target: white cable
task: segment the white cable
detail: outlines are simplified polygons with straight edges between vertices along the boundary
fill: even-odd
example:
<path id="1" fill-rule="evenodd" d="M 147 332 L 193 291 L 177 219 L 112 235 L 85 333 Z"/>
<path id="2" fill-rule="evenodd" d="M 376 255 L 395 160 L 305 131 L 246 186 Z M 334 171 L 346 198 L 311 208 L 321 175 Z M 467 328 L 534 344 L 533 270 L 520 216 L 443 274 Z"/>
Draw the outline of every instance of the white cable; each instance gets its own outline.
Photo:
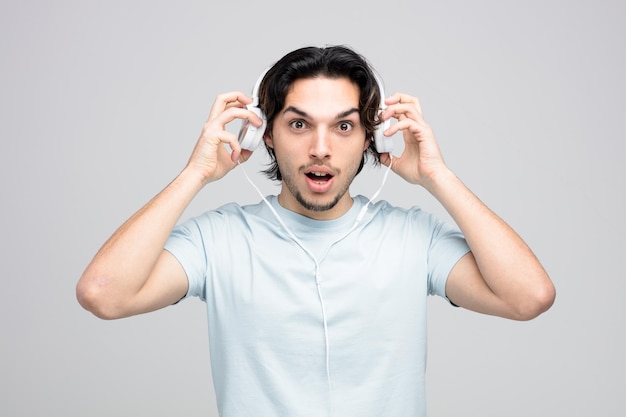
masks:
<path id="1" fill-rule="evenodd" d="M 355 226 L 361 221 L 365 214 L 369 205 L 377 198 L 379 194 L 382 190 L 386 182 L 393 163 L 393 157 L 391 153 L 389 153 L 390 160 L 387 168 L 383 176 L 383 179 L 380 186 L 377 190 L 364 206 L 361 211 L 357 217 L 356 221 Z"/>
<path id="2" fill-rule="evenodd" d="M 317 259 L 312 252 L 311 253 L 287 226 L 274 208 L 259 189 L 250 178 L 245 169 L 238 161 L 238 163 L 245 177 L 261 197 L 281 225 L 299 247 L 312 259 L 315 264 L 315 282 L 318 295 L 320 302 L 322 314 L 325 343 L 325 355 L 327 382 L 329 391 L 330 405 L 330 416 L 332 416 L 332 402 L 333 404 L 332 386 L 330 374 L 330 347 L 327 320 L 324 301 L 321 290 L 320 279 L 320 265 Z"/>
<path id="3" fill-rule="evenodd" d="M 326 313 L 324 301 L 321 289 L 320 276 L 320 263 L 312 252 L 311 253 L 287 226 L 272 205 L 250 178 L 242 164 L 238 160 L 238 164 L 247 180 L 257 192 L 283 228 L 300 248 L 315 262 L 315 282 L 318 295 L 320 302 L 322 314 L 324 335 L 325 339 L 325 355 L 327 382 L 329 391 L 329 415 L 332 416 L 333 412 L 333 393 L 330 372 L 330 345 Z M 384 174 L 381 185 L 360 211 L 352 228 L 344 235 L 329 246 L 322 257 L 322 261 L 332 246 L 346 237 L 357 227 L 365 215 L 369 206 L 377 197 L 385 185 L 387 178 L 392 166 L 393 158 L 389 153 L 390 162 Z"/>
<path id="4" fill-rule="evenodd" d="M 330 374 L 330 346 L 326 313 L 324 301 L 321 290 L 321 287 L 319 278 L 319 265 L 315 259 L 316 265 L 316 286 L 321 306 L 323 322 L 323 326 L 325 339 L 325 351 L 326 353 L 325 358 L 327 381 L 329 392 L 329 416 L 332 417 L 333 413 L 333 395 L 332 384 Z"/>

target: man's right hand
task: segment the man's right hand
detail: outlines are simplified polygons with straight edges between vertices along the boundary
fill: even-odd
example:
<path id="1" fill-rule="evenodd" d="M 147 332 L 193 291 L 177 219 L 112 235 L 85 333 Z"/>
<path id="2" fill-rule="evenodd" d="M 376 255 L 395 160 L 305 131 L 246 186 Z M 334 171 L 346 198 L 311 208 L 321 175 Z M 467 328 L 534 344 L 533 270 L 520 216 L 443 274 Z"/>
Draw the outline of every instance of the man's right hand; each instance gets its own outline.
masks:
<path id="1" fill-rule="evenodd" d="M 198 175 L 203 185 L 221 178 L 236 166 L 238 161 L 242 162 L 248 159 L 252 152 L 241 148 L 236 134 L 226 131 L 226 125 L 236 119 L 247 119 L 253 126 L 262 126 L 262 120 L 253 112 L 245 108 L 247 104 L 251 104 L 253 99 L 240 92 L 229 92 L 217 96 L 214 102 L 208 118 L 202 130 L 201 134 L 185 169 Z M 228 145 L 230 150 L 223 146 Z"/>
<path id="2" fill-rule="evenodd" d="M 169 185 L 122 225 L 101 248 L 87 267 L 77 285 L 77 296 L 81 305 L 99 317 L 109 319 L 120 318 L 155 310 L 177 302 L 186 294 L 188 283 L 185 271 L 175 257 L 163 249 L 167 239 L 179 218 L 188 205 L 206 183 L 220 179 L 236 166 L 238 161 L 243 161 L 249 158 L 251 151 L 241 149 L 237 136 L 225 130 L 226 125 L 236 119 L 248 119 L 251 124 L 261 127 L 262 121 L 256 114 L 244 107 L 253 100 L 239 91 L 220 95 L 216 98 L 207 121 L 186 167 Z"/>

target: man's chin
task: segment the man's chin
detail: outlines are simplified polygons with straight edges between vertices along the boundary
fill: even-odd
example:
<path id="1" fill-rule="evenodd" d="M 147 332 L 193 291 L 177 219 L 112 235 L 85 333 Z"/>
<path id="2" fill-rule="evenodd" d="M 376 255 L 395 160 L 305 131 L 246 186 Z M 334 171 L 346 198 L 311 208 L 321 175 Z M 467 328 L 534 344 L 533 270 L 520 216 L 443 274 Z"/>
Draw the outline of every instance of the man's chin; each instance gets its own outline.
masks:
<path id="1" fill-rule="evenodd" d="M 338 203 L 341 199 L 342 195 L 338 195 L 331 199 L 321 197 L 317 199 L 306 199 L 299 193 L 295 195 L 295 197 L 299 204 L 305 209 L 309 211 L 316 212 L 323 212 L 328 211 L 334 208 Z"/>
<path id="2" fill-rule="evenodd" d="M 316 212 L 324 212 L 333 209 L 338 203 L 339 199 L 334 199 L 329 202 L 317 201 L 308 201 L 301 198 L 296 197 L 297 200 L 303 208 L 309 211 Z"/>

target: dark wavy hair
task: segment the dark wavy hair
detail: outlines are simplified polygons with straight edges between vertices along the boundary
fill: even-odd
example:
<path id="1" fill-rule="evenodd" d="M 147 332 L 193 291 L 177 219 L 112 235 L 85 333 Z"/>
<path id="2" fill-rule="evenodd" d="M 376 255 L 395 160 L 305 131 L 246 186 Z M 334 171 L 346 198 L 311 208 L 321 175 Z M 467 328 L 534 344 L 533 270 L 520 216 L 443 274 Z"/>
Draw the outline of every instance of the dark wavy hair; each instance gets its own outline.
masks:
<path id="1" fill-rule="evenodd" d="M 379 122 L 377 116 L 381 100 L 381 96 L 373 69 L 364 57 L 347 46 L 337 45 L 322 47 L 304 47 L 293 51 L 287 54 L 274 64 L 266 73 L 259 87 L 259 106 L 264 113 L 267 119 L 266 135 L 271 135 L 275 117 L 283 108 L 287 94 L 293 83 L 299 79 L 316 77 L 321 76 L 331 78 L 346 78 L 357 85 L 359 89 L 359 115 L 366 132 L 366 136 L 370 141 L 369 147 L 364 151 L 357 173 L 361 171 L 367 159 L 368 155 L 372 156 L 376 165 L 380 165 L 380 156 L 375 149 L 373 137 L 374 131 Z M 272 180 L 281 181 L 282 177 L 273 149 L 265 144 L 271 159 L 269 168 L 263 171 Z"/>

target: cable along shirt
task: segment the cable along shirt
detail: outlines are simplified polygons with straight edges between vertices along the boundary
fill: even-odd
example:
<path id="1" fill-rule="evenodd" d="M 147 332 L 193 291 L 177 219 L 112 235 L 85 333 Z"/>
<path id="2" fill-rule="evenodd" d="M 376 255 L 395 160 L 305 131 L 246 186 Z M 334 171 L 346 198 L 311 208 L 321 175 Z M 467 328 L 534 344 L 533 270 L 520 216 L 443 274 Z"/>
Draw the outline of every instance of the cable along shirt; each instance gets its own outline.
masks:
<path id="1" fill-rule="evenodd" d="M 350 210 L 338 219 L 326 221 L 313 220 L 282 208 L 274 195 L 267 200 L 299 242 L 294 240 L 264 202 L 243 206 L 231 203 L 180 224 L 173 231 L 165 248 L 179 260 L 189 279 L 188 296 L 197 296 L 206 302 L 212 373 L 219 413 L 223 417 L 272 416 L 402 417 L 425 416 L 426 316 L 426 295 L 445 296 L 445 285 L 450 270 L 469 249 L 460 231 L 455 227 L 416 207 L 409 209 L 397 208 L 384 201 L 371 204 L 361 222 L 354 228 L 355 220 L 368 199 L 359 195 Z"/>

